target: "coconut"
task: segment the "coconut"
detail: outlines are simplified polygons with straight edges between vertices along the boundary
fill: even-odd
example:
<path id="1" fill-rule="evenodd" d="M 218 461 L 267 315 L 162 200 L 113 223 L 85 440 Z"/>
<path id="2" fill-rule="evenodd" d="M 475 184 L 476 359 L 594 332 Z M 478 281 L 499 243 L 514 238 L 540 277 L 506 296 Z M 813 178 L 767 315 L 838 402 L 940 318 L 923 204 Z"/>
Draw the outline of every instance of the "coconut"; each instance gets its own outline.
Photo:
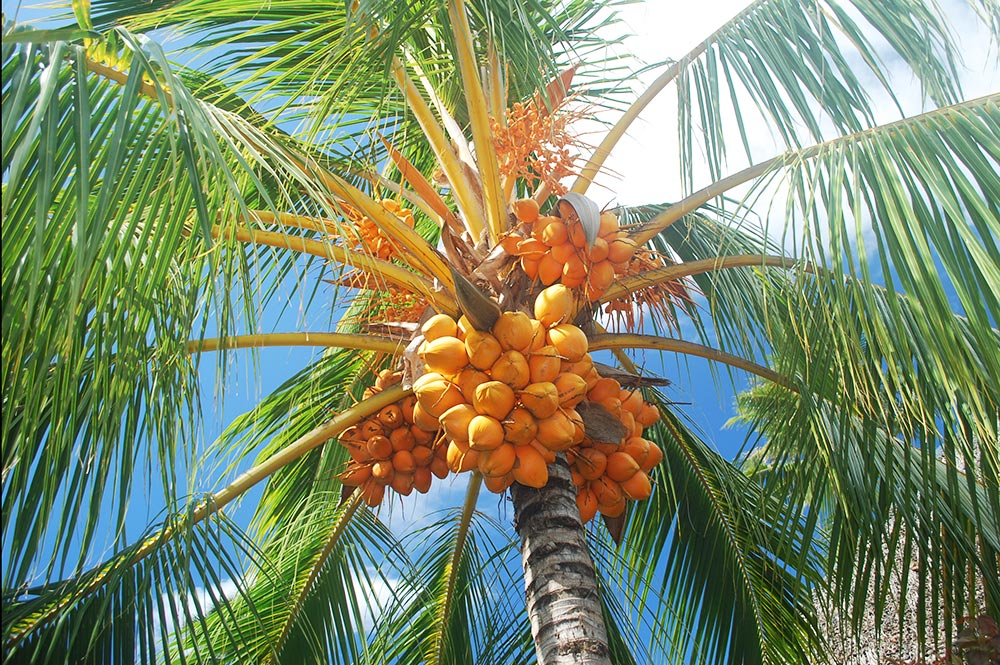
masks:
<path id="1" fill-rule="evenodd" d="M 573 408 L 585 398 L 587 393 L 587 383 L 582 377 L 572 373 L 562 373 L 552 382 L 556 387 L 560 406 L 564 408 Z"/>
<path id="2" fill-rule="evenodd" d="M 640 470 L 639 466 L 634 458 L 626 452 L 615 452 L 607 457 L 607 463 L 606 472 L 609 477 L 619 483 L 623 483 L 634 475 Z"/>
<path id="3" fill-rule="evenodd" d="M 391 481 L 390 485 L 394 491 L 404 496 L 408 496 L 412 493 L 413 487 L 413 475 L 410 473 L 396 473 Z"/>
<path id="4" fill-rule="evenodd" d="M 499 494 L 507 490 L 514 481 L 514 477 L 512 473 L 508 473 L 500 476 L 484 476 L 484 484 L 486 485 L 487 489 L 494 493 Z"/>
<path id="5" fill-rule="evenodd" d="M 539 382 L 530 384 L 518 392 L 518 397 L 522 405 L 532 413 L 538 419 L 549 418 L 559 407 L 558 390 L 553 382 Z"/>
<path id="6" fill-rule="evenodd" d="M 423 494 L 429 491 L 432 481 L 432 473 L 429 467 L 417 467 L 413 473 L 413 486 L 419 493 Z"/>
<path id="7" fill-rule="evenodd" d="M 585 524 L 595 517 L 598 510 L 598 504 L 596 496 L 589 488 L 585 488 L 577 494 L 576 501 L 580 514 L 582 523 Z"/>
<path id="8" fill-rule="evenodd" d="M 465 401 L 464 397 L 458 386 L 444 378 L 440 374 L 429 372 L 421 377 L 414 383 L 413 390 L 417 397 L 419 405 L 423 411 L 436 418 L 441 416 L 446 410 Z M 414 422 L 426 429 L 425 423 L 417 421 L 417 411 L 415 407 L 414 414 Z"/>
<path id="9" fill-rule="evenodd" d="M 416 441 L 410 427 L 403 427 L 395 429 L 390 433 L 389 438 L 394 451 L 411 450 L 416 446 Z"/>
<path id="10" fill-rule="evenodd" d="M 419 349 L 418 354 L 424 362 L 428 371 L 435 372 L 445 376 L 451 376 L 457 373 L 469 363 L 469 355 L 466 350 L 466 345 L 456 337 L 448 336 L 424 342 Z"/>
<path id="11" fill-rule="evenodd" d="M 577 451 L 577 456 L 576 467 L 581 476 L 587 480 L 594 480 L 605 474 L 608 458 L 596 448 L 585 447 Z"/>
<path id="12" fill-rule="evenodd" d="M 532 337 L 531 319 L 523 312 L 510 311 L 502 312 L 493 326 L 492 332 L 504 350 L 513 350 L 523 351 L 530 345 Z"/>
<path id="13" fill-rule="evenodd" d="M 496 362 L 503 350 L 499 342 L 492 334 L 476 330 L 471 328 L 466 334 L 465 343 L 465 349 L 469 364 L 478 369 L 487 370 Z"/>
<path id="14" fill-rule="evenodd" d="M 414 457 L 410 451 L 405 450 L 401 450 L 394 453 L 392 457 L 392 463 L 394 468 L 397 473 L 412 473 L 416 467 L 416 463 Z"/>
<path id="15" fill-rule="evenodd" d="M 365 503 L 371 507 L 375 507 L 381 504 L 384 497 L 385 486 L 376 482 L 370 480 L 362 486 L 361 496 Z"/>
<path id="16" fill-rule="evenodd" d="M 359 486 L 371 477 L 371 465 L 364 465 L 356 464 L 348 464 L 346 469 L 341 475 L 342 484 L 353 486 Z"/>
<path id="17" fill-rule="evenodd" d="M 561 411 L 556 411 L 550 417 L 538 420 L 538 431 L 535 437 L 541 444 L 550 450 L 558 452 L 567 450 L 575 444 L 576 429 L 570 418 Z"/>
<path id="18" fill-rule="evenodd" d="M 500 446 L 504 441 L 505 432 L 500 422 L 496 419 L 486 415 L 477 415 L 470 420 L 468 427 L 468 445 L 470 449 L 478 451 L 492 450 Z"/>
<path id="19" fill-rule="evenodd" d="M 574 363 L 582 359 L 588 350 L 588 341 L 584 331 L 573 325 L 564 323 L 550 327 L 547 333 L 547 343 L 556 347 L 560 354 L 569 362 Z"/>
<path id="20" fill-rule="evenodd" d="M 539 217 L 539 204 L 534 198 L 526 198 L 514 201 L 512 205 L 515 217 L 521 222 L 528 223 L 534 223 Z"/>
<path id="21" fill-rule="evenodd" d="M 390 439 L 383 435 L 377 435 L 369 438 L 366 444 L 366 448 L 373 459 L 380 460 L 388 459 L 393 454 L 393 447 Z"/>
<path id="22" fill-rule="evenodd" d="M 517 459 L 512 472 L 516 481 L 528 487 L 541 488 L 548 482 L 548 472 L 546 463 L 540 453 L 533 447 L 529 445 L 524 445 L 515 447 Z"/>
<path id="23" fill-rule="evenodd" d="M 500 381 L 516 389 L 524 388 L 530 381 L 530 372 L 528 360 L 519 350 L 508 350 L 503 353 L 494 364 L 490 370 L 491 379 Z"/>
<path id="24" fill-rule="evenodd" d="M 516 455 L 515 446 L 509 443 L 505 443 L 492 450 L 482 451 L 479 456 L 479 469 L 484 476 L 489 477 L 505 476 L 511 472 L 516 461 Z"/>
<path id="25" fill-rule="evenodd" d="M 558 351 L 555 346 L 547 345 L 531 353 L 528 358 L 529 378 L 531 383 L 546 382 L 552 382 L 559 375 L 561 364 L 561 359 Z"/>
<path id="26" fill-rule="evenodd" d="M 421 326 L 421 331 L 426 341 L 432 341 L 439 338 L 446 337 L 457 337 L 458 330 L 456 321 L 451 317 L 445 314 L 435 314 Z"/>
<path id="27" fill-rule="evenodd" d="M 504 419 L 513 407 L 516 400 L 515 394 L 512 388 L 503 382 L 493 380 L 481 384 L 475 389 L 473 405 L 478 413 L 491 416 L 498 420 Z"/>
<path id="28" fill-rule="evenodd" d="M 545 328 L 570 321 L 575 315 L 575 300 L 572 292 L 569 287 L 561 284 L 556 284 L 541 291 L 534 301 L 534 316 Z"/>
<path id="29" fill-rule="evenodd" d="M 527 409 L 520 407 L 515 407 L 502 422 L 505 434 L 505 440 L 517 445 L 521 445 L 529 443 L 534 439 L 537 433 L 537 424 L 535 418 Z"/>
<path id="30" fill-rule="evenodd" d="M 468 430 L 470 421 L 477 415 L 476 411 L 469 403 L 461 403 L 450 408 L 441 415 L 439 422 L 448 437 L 453 440 L 465 442 L 469 440 Z"/>
<path id="31" fill-rule="evenodd" d="M 624 494 L 629 498 L 635 500 L 645 500 L 651 495 L 652 487 L 650 478 L 645 472 L 640 470 L 626 480 L 621 483 L 621 487 Z"/>
<path id="32" fill-rule="evenodd" d="M 375 482 L 385 485 L 390 482 L 394 474 L 394 468 L 390 460 L 378 460 L 372 466 L 372 477 Z"/>

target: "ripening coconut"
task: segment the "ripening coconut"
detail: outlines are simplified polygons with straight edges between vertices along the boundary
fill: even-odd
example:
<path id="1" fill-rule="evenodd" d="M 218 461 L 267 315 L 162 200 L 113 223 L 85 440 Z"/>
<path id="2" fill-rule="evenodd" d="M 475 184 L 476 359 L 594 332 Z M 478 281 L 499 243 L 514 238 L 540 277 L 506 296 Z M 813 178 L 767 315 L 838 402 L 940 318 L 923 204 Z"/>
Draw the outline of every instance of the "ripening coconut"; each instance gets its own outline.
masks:
<path id="1" fill-rule="evenodd" d="M 526 198 L 514 201 L 512 205 L 515 217 L 520 221 L 526 223 L 534 223 L 539 217 L 539 203 L 532 198 Z"/>
<path id="2" fill-rule="evenodd" d="M 436 418 L 443 414 L 446 410 L 465 401 L 461 391 L 459 387 L 436 372 L 428 372 L 419 378 L 413 385 L 413 389 L 422 410 Z M 414 422 L 417 422 L 417 415 L 415 407 Z M 416 423 L 423 427 L 423 423 Z"/>
<path id="3" fill-rule="evenodd" d="M 488 381 L 479 385 L 475 390 L 473 405 L 478 413 L 491 416 L 497 420 L 501 420 L 505 418 L 513 407 L 516 401 L 514 390 L 508 385 L 500 381 Z"/>
<path id="4" fill-rule="evenodd" d="M 552 382 L 559 375 L 562 361 L 558 351 L 554 346 L 546 345 L 531 353 L 528 357 L 529 378 L 531 383 L 546 382 Z"/>
<path id="5" fill-rule="evenodd" d="M 481 451 L 479 458 L 479 469 L 482 474 L 487 477 L 507 476 L 512 470 L 517 459 L 515 447 L 512 443 L 505 443 L 493 449 L 486 451 Z"/>
<path id="6" fill-rule="evenodd" d="M 640 469 L 634 458 L 626 452 L 620 451 L 607 456 L 606 472 L 609 477 L 616 482 L 623 483 L 641 470 Z"/>
<path id="7" fill-rule="evenodd" d="M 535 299 L 534 308 L 535 319 L 539 321 L 546 328 L 571 321 L 575 315 L 575 300 L 571 289 L 563 284 L 555 284 L 542 290 Z"/>
<path id="8" fill-rule="evenodd" d="M 342 484 L 353 486 L 359 486 L 371 477 L 371 465 L 349 464 L 346 469 L 341 475 Z"/>
<path id="9" fill-rule="evenodd" d="M 465 339 L 465 351 L 468 359 L 467 363 L 480 370 L 489 370 L 504 351 L 499 342 L 492 334 L 472 329 L 467 332 Z"/>
<path id="10" fill-rule="evenodd" d="M 560 354 L 569 362 L 576 362 L 582 359 L 588 349 L 588 341 L 584 332 L 579 328 L 573 325 L 563 323 L 549 328 L 547 332 L 547 343 L 556 347 Z"/>
<path id="11" fill-rule="evenodd" d="M 427 342 L 443 337 L 457 337 L 458 330 L 456 321 L 448 315 L 439 313 L 434 315 L 421 326 L 421 332 Z"/>
<path id="12" fill-rule="evenodd" d="M 494 336 L 499 342 L 502 349 L 522 351 L 528 348 L 531 342 L 533 332 L 530 318 L 523 312 L 510 311 L 502 312 L 493 326 L 492 331 Z"/>
<path id="13" fill-rule="evenodd" d="M 498 420 L 487 415 L 477 415 L 470 420 L 468 427 L 468 445 L 470 449 L 478 451 L 492 450 L 500 446 L 504 441 L 505 433 L 502 425 Z"/>
<path id="14" fill-rule="evenodd" d="M 466 344 L 456 337 L 447 336 L 424 342 L 419 349 L 418 354 L 424 362 L 428 371 L 438 373 L 445 376 L 451 376 L 457 373 L 469 364 L 469 356 L 466 350 Z"/>
<path id="15" fill-rule="evenodd" d="M 521 445 L 529 443 L 535 438 L 538 429 L 535 417 L 525 408 L 519 407 L 515 407 L 502 422 L 505 434 L 505 440 L 517 445 Z"/>
<path id="16" fill-rule="evenodd" d="M 490 373 L 491 378 L 502 382 L 516 389 L 521 389 L 530 383 L 530 372 L 528 360 L 520 351 L 512 349 L 504 352 L 491 368 Z"/>
<path id="17" fill-rule="evenodd" d="M 469 439 L 468 431 L 470 421 L 477 415 L 477 411 L 469 404 L 463 402 L 452 407 L 443 413 L 439 419 L 439 423 L 448 437 L 453 440 L 465 442 Z"/>
<path id="18" fill-rule="evenodd" d="M 626 480 L 621 483 L 622 492 L 629 498 L 635 500 L 646 500 L 651 494 L 652 488 L 651 481 L 647 473 L 640 470 Z"/>
<path id="19" fill-rule="evenodd" d="M 554 383 L 548 382 L 540 382 L 530 384 L 518 392 L 518 397 L 523 406 L 534 416 L 538 419 L 548 418 L 555 413 L 559 406 L 558 392 Z"/>
<path id="20" fill-rule="evenodd" d="M 542 487 L 548 482 L 548 470 L 544 459 L 536 449 L 528 444 L 515 447 L 517 459 L 512 470 L 515 480 L 523 485 L 537 489 Z"/>
<path id="21" fill-rule="evenodd" d="M 599 507 L 596 496 L 589 488 L 585 488 L 577 494 L 576 501 L 580 514 L 582 523 L 586 524 L 595 517 Z"/>
<path id="22" fill-rule="evenodd" d="M 429 491 L 433 477 L 430 468 L 426 466 L 418 466 L 413 473 L 413 486 L 419 493 L 424 494 Z"/>

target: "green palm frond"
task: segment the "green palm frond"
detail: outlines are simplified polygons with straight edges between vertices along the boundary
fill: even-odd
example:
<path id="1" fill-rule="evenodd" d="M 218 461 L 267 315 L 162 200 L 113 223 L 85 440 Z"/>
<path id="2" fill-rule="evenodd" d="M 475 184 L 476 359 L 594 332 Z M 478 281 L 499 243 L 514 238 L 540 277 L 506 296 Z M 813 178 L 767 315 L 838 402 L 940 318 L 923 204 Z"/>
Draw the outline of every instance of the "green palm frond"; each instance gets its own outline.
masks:
<path id="1" fill-rule="evenodd" d="M 955 49 L 947 22 L 936 10 L 919 1 L 806 3 L 760 0 L 752 4 L 698 47 L 696 57 L 684 62 L 677 79 L 681 169 L 689 186 L 696 176 L 691 169 L 697 153 L 704 151 L 710 179 L 719 180 L 727 151 L 726 111 L 730 109 L 748 159 L 753 160 L 745 118 L 750 118 L 745 92 L 785 147 L 795 147 L 829 138 L 824 122 L 838 134 L 854 133 L 876 124 L 870 94 L 861 81 L 866 76 L 874 76 L 890 99 L 895 99 L 885 64 L 875 45 L 873 33 L 886 42 L 893 57 L 904 63 L 921 83 L 923 91 L 936 105 L 954 103 L 958 98 L 956 66 L 950 55 Z"/>
<path id="2" fill-rule="evenodd" d="M 159 663 L 216 658 L 215 641 L 203 639 L 209 626 L 205 619 L 212 611 L 218 618 L 212 630 L 224 632 L 234 644 L 251 636 L 236 618 L 234 604 L 247 590 L 241 581 L 245 563 L 238 560 L 242 553 L 250 562 L 256 560 L 256 546 L 220 513 L 200 522 L 191 522 L 195 512 L 190 510 L 174 516 L 146 539 L 122 550 L 101 566 L 68 579 L 38 587 L 15 590 L 9 598 L 5 589 L 3 620 L 4 663 L 88 662 L 99 663 Z M 198 646 L 188 653 L 185 643 L 192 639 Z M 259 573 L 266 578 L 268 571 L 260 568 Z"/>
<path id="3" fill-rule="evenodd" d="M 339 662 L 360 662 L 365 652 L 364 618 L 378 613 L 381 594 L 393 591 L 393 582 L 403 574 L 393 568 L 407 563 L 406 555 L 386 527 L 355 499 L 341 503 L 339 492 L 316 492 L 305 498 L 302 505 L 288 513 L 292 516 L 260 546 L 260 556 L 268 563 L 270 575 L 250 575 L 245 594 L 231 603 L 231 621 L 217 611 L 207 618 L 208 629 L 202 634 L 200 648 L 211 646 L 221 661 L 229 662 L 275 663 L 306 659 Z M 239 624 L 240 631 L 227 628 L 227 623 Z"/>
<path id="4" fill-rule="evenodd" d="M 510 528 L 500 526 L 474 509 L 481 480 L 474 477 L 463 508 L 446 511 L 431 524 L 411 533 L 406 542 L 408 549 L 415 552 L 413 567 L 401 585 L 403 593 L 397 601 L 386 607 L 383 620 L 375 625 L 371 646 L 377 662 L 408 663 L 494 662 L 525 663 L 534 661 L 534 651 L 524 609 L 520 559 Z"/>
<path id="5" fill-rule="evenodd" d="M 822 515 L 821 530 L 806 536 L 820 542 L 826 551 L 827 593 L 856 631 L 860 628 L 870 602 L 880 623 L 903 620 L 903 612 L 930 612 L 919 630 L 931 634 L 935 643 L 950 643 L 958 615 L 982 609 L 975 601 L 977 583 L 983 586 L 989 606 L 997 606 L 1000 581 L 995 564 L 1000 550 L 1000 503 L 998 499 L 996 467 L 987 462 L 996 450 L 986 439 L 977 445 L 983 463 L 978 466 L 959 467 L 949 453 L 936 457 L 934 450 L 955 450 L 954 437 L 946 435 L 943 448 L 935 448 L 933 440 L 922 440 L 920 449 L 860 415 L 838 413 L 831 401 L 811 400 L 765 384 L 740 396 L 741 415 L 760 429 L 767 441 L 756 451 L 781 473 L 765 472 L 760 476 L 770 495 L 780 497 L 801 510 Z M 906 604 L 910 566 L 917 562 L 927 583 L 917 583 L 916 608 Z M 883 616 L 887 603 L 899 599 L 899 617 Z M 902 591 L 894 591 L 887 581 L 902 580 Z"/>
<path id="6" fill-rule="evenodd" d="M 812 662 L 820 643 L 811 597 L 812 587 L 819 582 L 819 561 L 803 539 L 808 519 L 792 514 L 699 439 L 679 417 L 664 408 L 662 421 L 648 435 L 662 447 L 665 458 L 654 474 L 655 488 L 651 498 L 630 510 L 618 571 L 624 582 L 622 591 L 641 613 L 656 617 L 649 650 L 669 662 Z"/>

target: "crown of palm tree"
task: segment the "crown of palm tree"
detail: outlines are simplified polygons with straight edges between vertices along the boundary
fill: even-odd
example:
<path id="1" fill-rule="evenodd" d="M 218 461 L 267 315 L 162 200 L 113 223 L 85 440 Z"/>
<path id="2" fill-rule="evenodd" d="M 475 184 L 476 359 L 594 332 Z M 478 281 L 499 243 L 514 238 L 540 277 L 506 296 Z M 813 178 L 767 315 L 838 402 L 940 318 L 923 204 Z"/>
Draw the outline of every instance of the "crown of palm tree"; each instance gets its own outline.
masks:
<path id="1" fill-rule="evenodd" d="M 366 505 L 380 498 L 343 482 L 351 467 L 351 433 L 406 403 L 424 366 L 421 325 L 435 312 L 488 330 L 500 310 L 530 312 L 541 288 L 556 281 L 572 285 L 590 352 L 610 351 L 621 369 L 598 366 L 592 376 L 640 387 L 661 415 L 643 434 L 662 451 L 651 496 L 584 532 L 573 496 L 586 493 L 573 447 L 549 471 L 593 558 L 594 611 L 606 628 L 604 661 L 793 662 L 824 658 L 816 617 L 817 589 L 858 628 L 869 601 L 880 615 L 900 566 L 915 557 L 928 573 L 917 600 L 928 643 L 944 644 L 981 583 L 989 610 L 1000 605 L 998 459 L 1000 238 L 1000 96 L 963 100 L 955 82 L 955 44 L 940 14 L 917 0 L 870 4 L 755 2 L 663 72 L 643 95 L 626 105 L 596 30 L 612 21 L 603 2 L 462 2 L 126 2 L 74 3 L 77 26 L 47 31 L 5 24 L 3 55 L 4 661 L 107 660 L 562 663 L 546 651 L 545 608 L 533 599 L 533 494 L 513 484 L 519 530 L 475 511 L 483 478 L 470 461 L 465 502 L 400 539 Z M 198 467 L 199 357 L 240 347 L 325 346 L 324 354 L 227 427 L 207 457 L 235 459 L 241 475 L 213 494 L 178 480 Z M 718 454 L 642 375 L 626 351 L 639 348 L 703 357 L 758 380 L 741 398 L 741 414 L 762 437 L 748 473 Z M 669 86 L 677 92 L 681 201 L 613 210 L 616 228 L 585 195 L 618 141 L 654 96 Z M 913 71 L 934 110 L 877 126 L 865 80 L 892 94 L 881 48 Z M 267 333 L 266 314 L 294 280 L 317 308 L 333 282 L 332 330 Z M 750 200 L 779 180 L 787 196 L 781 241 L 751 226 Z M 138 538 L 124 528 L 129 505 L 153 490 L 163 495 L 167 516 Z M 601 105 L 622 111 L 586 159 L 573 122 Z M 203 61 L 177 65 L 148 35 L 177 28 L 202 49 Z M 764 117 L 786 152 L 759 162 L 751 152 L 744 115 Z M 265 480 L 251 524 L 236 525 L 223 508 Z M 596 285 L 599 244 L 625 254 L 611 268 L 614 283 Z M 724 177 L 727 147 L 741 143 L 752 166 Z M 610 426 L 603 404 L 582 418 L 590 435 Z M 974 6 L 997 37 L 1000 12 L 984 2 Z M 525 608 L 518 540 L 523 543 L 530 600 Z M 544 236 L 543 224 L 561 224 L 567 240 Z M 692 322 L 694 340 L 680 336 L 680 319 Z M 545 222 L 520 209 L 537 203 Z"/>

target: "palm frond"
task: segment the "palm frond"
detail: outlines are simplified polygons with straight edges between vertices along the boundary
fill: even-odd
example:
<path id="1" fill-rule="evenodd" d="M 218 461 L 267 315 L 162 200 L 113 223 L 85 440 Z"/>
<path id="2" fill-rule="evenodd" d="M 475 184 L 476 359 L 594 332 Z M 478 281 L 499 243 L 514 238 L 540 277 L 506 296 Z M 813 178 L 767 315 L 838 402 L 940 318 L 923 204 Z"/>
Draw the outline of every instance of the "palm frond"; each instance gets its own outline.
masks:
<path id="1" fill-rule="evenodd" d="M 247 592 L 241 581 L 244 564 L 237 559 L 242 553 L 250 562 L 257 560 L 255 546 L 220 513 L 199 523 L 192 509 L 171 518 L 150 537 L 124 549 L 100 567 L 62 581 L 32 588 L 4 591 L 3 632 L 3 663 L 89 662 L 98 663 L 161 663 L 216 658 L 213 642 L 202 639 L 209 628 L 205 618 L 212 612 L 218 617 L 213 630 L 224 632 L 236 644 L 250 635 L 236 619 L 233 602 Z M 188 653 L 186 643 L 192 639 L 200 645 Z M 258 570 L 266 577 L 266 569 Z"/>
<path id="2" fill-rule="evenodd" d="M 630 510 L 619 570 L 624 580 L 623 592 L 642 614 L 650 611 L 655 618 L 649 650 L 670 662 L 812 662 L 820 643 L 811 597 L 812 588 L 818 581 L 819 563 L 803 538 L 807 524 L 769 496 L 692 433 L 689 427 L 668 409 L 661 409 L 664 419 L 647 434 L 663 448 L 664 459 L 654 476 L 656 484 L 652 497 Z"/>

